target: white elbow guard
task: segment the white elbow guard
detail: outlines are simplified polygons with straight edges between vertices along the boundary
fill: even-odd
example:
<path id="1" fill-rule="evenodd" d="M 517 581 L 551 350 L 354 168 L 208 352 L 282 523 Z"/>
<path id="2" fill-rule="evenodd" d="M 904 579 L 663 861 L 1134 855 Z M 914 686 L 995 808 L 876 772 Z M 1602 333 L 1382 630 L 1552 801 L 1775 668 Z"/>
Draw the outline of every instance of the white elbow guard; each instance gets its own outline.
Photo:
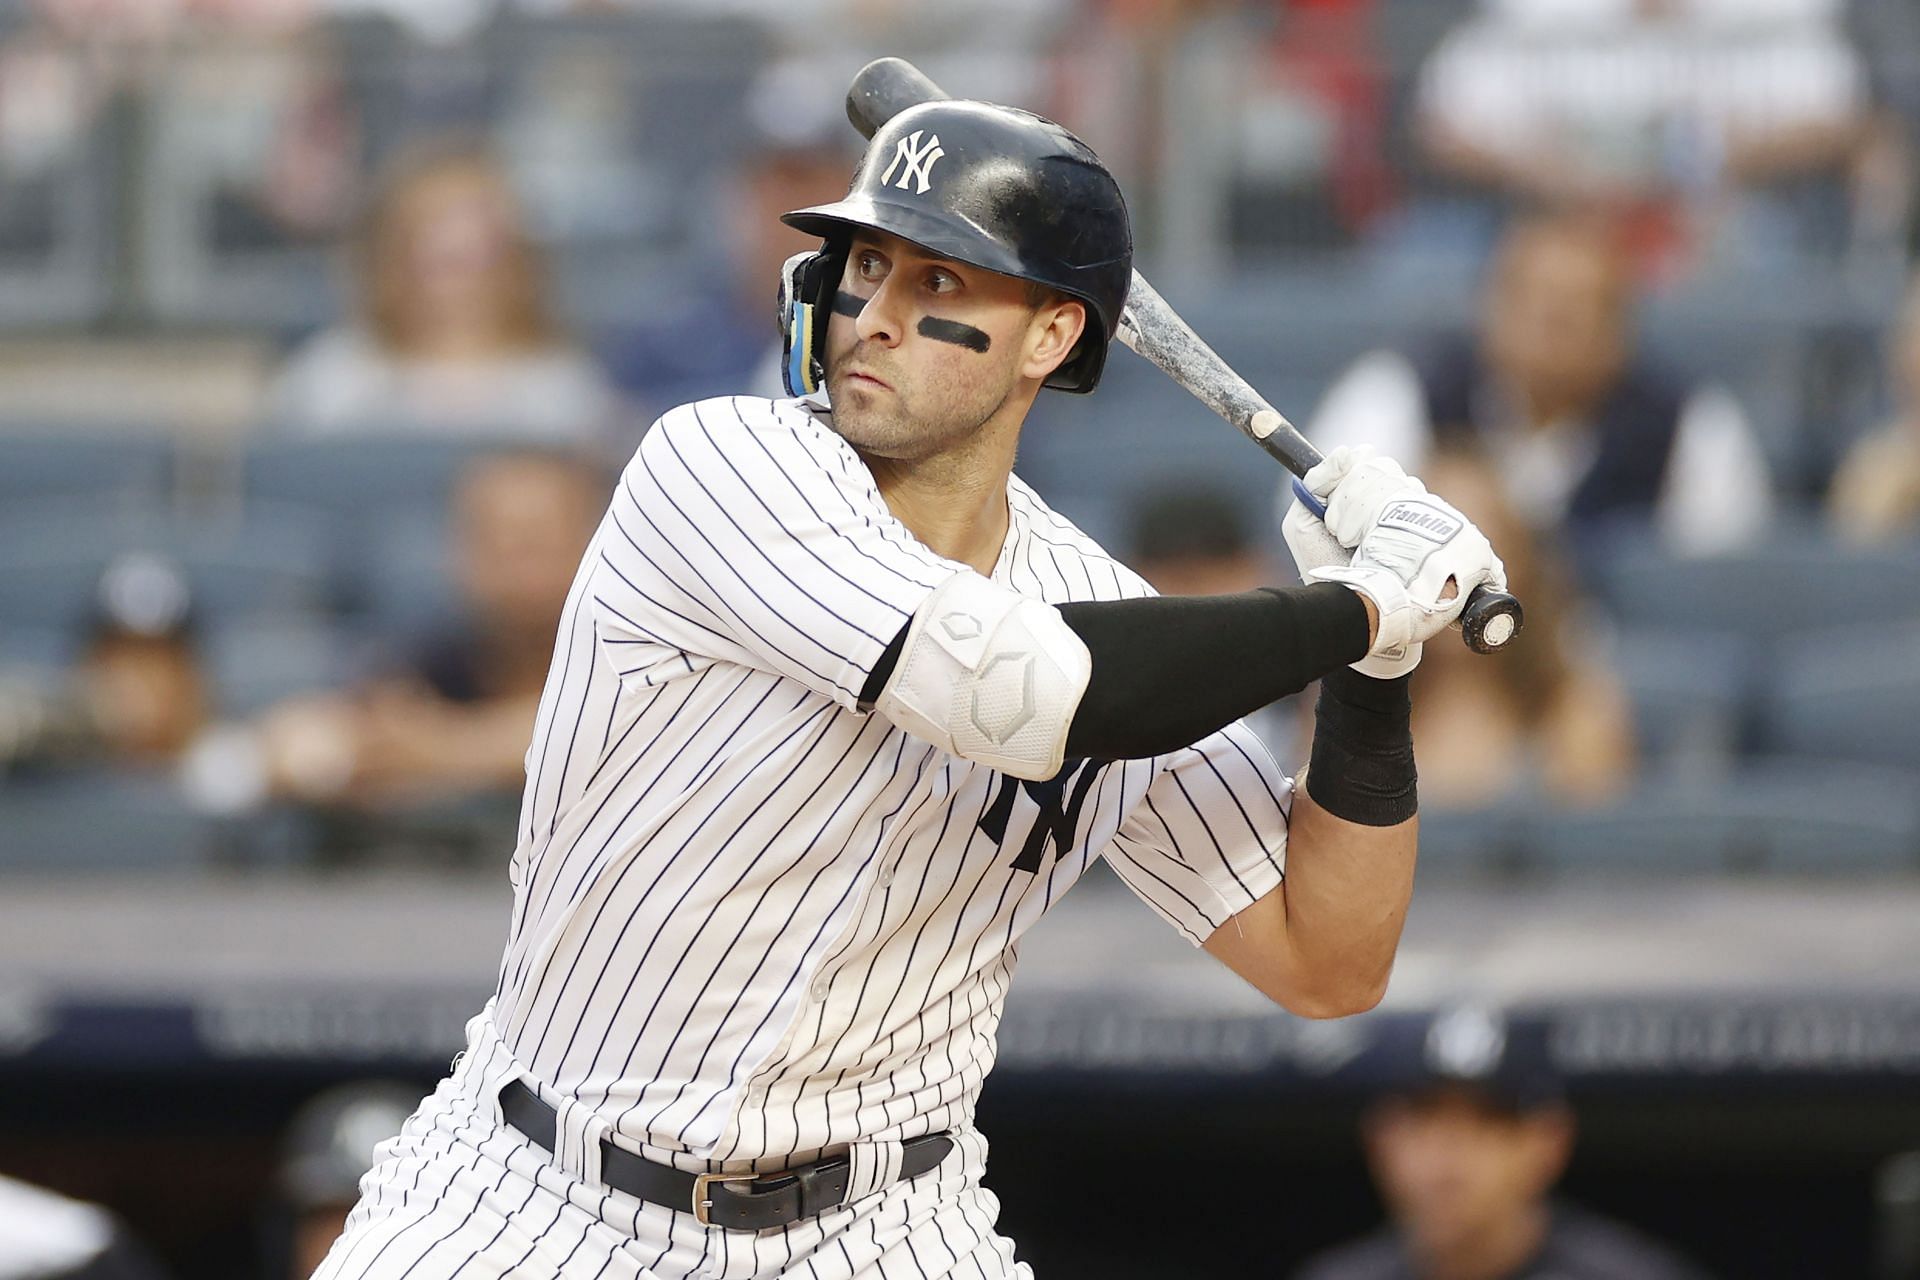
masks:
<path id="1" fill-rule="evenodd" d="M 1023 596 L 971 571 L 958 573 L 939 586 L 914 614 L 899 660 L 875 705 L 896 726 L 951 753 L 1028 781 L 1050 778 L 1062 768 L 1067 731 L 1091 677 L 1090 652 L 1053 606 Z"/>

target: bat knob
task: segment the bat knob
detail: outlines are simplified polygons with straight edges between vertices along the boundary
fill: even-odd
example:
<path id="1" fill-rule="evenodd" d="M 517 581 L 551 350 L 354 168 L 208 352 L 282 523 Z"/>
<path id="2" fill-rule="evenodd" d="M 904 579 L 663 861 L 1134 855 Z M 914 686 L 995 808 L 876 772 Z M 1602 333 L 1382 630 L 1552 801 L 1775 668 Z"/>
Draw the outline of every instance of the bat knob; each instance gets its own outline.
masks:
<path id="1" fill-rule="evenodd" d="M 1476 588 L 1469 596 L 1460 618 L 1464 641 L 1473 652 L 1484 654 L 1497 652 L 1513 640 L 1524 625 L 1524 611 L 1519 601 L 1511 594 L 1482 586 Z"/>

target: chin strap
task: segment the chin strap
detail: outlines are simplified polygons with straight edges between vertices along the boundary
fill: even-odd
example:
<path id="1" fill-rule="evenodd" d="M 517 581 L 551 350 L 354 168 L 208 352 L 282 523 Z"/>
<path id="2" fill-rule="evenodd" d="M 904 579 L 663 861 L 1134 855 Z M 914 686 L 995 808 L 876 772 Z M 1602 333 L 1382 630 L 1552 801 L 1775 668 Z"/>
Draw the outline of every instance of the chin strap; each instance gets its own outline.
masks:
<path id="1" fill-rule="evenodd" d="M 777 302 L 777 320 L 783 340 L 782 377 L 789 396 L 811 395 L 823 386 L 826 337 L 832 292 L 838 285 L 845 263 L 845 250 L 828 245 L 817 251 L 793 255 L 783 266 Z"/>

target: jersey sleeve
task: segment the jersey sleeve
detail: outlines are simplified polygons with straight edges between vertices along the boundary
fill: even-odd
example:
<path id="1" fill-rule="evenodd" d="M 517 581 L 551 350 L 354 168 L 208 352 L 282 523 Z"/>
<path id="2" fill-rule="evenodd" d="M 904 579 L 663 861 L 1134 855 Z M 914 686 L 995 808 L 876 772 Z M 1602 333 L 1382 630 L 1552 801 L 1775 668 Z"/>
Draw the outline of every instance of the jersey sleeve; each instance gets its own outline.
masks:
<path id="1" fill-rule="evenodd" d="M 851 709 L 881 652 L 935 586 L 966 567 L 932 553 L 891 516 L 865 468 L 847 446 L 803 417 L 804 406 L 741 397 L 682 406 L 655 422 L 623 474 L 590 554 L 588 588 L 601 650 L 623 681 L 650 684 L 716 660 L 736 662 L 791 678 Z"/>
<path id="2" fill-rule="evenodd" d="M 1180 752 L 1157 774 L 1108 847 L 1106 860 L 1131 890 L 1198 947 L 1224 922 L 1275 888 L 1282 881 L 1293 786 L 1256 735 L 1242 722 L 1237 722 Z"/>

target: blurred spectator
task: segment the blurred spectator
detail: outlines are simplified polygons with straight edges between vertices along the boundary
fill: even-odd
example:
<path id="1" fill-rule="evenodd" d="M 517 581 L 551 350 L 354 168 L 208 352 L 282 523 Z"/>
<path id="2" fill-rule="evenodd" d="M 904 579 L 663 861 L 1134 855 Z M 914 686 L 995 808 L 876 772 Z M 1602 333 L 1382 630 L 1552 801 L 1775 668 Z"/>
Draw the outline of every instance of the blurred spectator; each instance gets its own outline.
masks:
<path id="1" fill-rule="evenodd" d="M 667 314 L 651 315 L 621 342 L 617 358 L 620 383 L 645 403 L 664 406 L 720 394 L 784 395 L 774 302 L 782 268 L 789 256 L 817 248 L 819 242 L 781 223 L 782 213 L 839 198 L 847 190 L 859 156 L 858 135 L 848 123 L 836 95 L 823 89 L 850 76 L 829 73 L 809 61 L 790 61 L 766 69 L 751 88 L 745 110 L 748 137 L 743 155 L 720 203 L 729 258 L 697 281 L 697 293 Z"/>
<path id="2" fill-rule="evenodd" d="M 345 231 L 359 197 L 359 123 L 347 92 L 341 59 L 318 28 L 318 0 L 189 0 L 177 5 L 146 5 L 158 15 L 144 40 L 172 55 L 159 64 L 147 113 L 157 166 L 168 176 L 152 197 L 160 202 L 191 198 L 202 204 L 193 214 L 158 207 L 147 216 L 150 223 L 179 223 L 196 228 L 198 252 L 254 252 L 328 243 Z"/>
<path id="3" fill-rule="evenodd" d="M 286 1130 L 279 1181 L 281 1192 L 294 1213 L 286 1274 L 293 1280 L 311 1276 L 341 1233 L 348 1213 L 359 1197 L 358 1182 L 372 1165 L 375 1146 L 397 1134 L 420 1100 L 420 1090 L 394 1082 L 360 1081 L 332 1088 L 307 1101 Z"/>
<path id="4" fill-rule="evenodd" d="M 851 32 L 878 48 L 907 46 L 935 48 L 964 41 L 977 45 L 998 37 L 1017 49 L 1031 49 L 1072 6 L 1069 0 L 872 0 L 496 0 L 503 7 L 537 14 L 629 10 L 695 12 L 702 16 L 745 17 L 765 25 L 790 47 L 803 47 L 844 38 Z M 379 3 L 392 6 L 419 5 L 421 0 L 348 0 L 352 3 Z M 467 7 L 482 0 L 434 0 L 439 7 Z"/>
<path id="5" fill-rule="evenodd" d="M 1292 0 L 1279 7 L 1265 57 L 1249 64 L 1251 83 L 1239 112 L 1236 170 L 1231 208 L 1233 243 L 1241 248 L 1314 248 L 1346 243 L 1368 228 L 1388 204 L 1394 183 L 1384 149 L 1388 115 L 1387 70 L 1375 30 L 1379 0 Z"/>
<path id="6" fill-rule="evenodd" d="M 400 165 L 372 203 L 355 252 L 361 315 L 352 323 L 318 334 L 293 356 L 271 390 L 269 411 L 282 429 L 310 436 L 336 436 L 372 430 L 513 435 L 546 443 L 590 442 L 604 438 L 616 424 L 618 400 L 593 362 L 564 336 L 552 312 L 544 263 L 524 224 L 513 190 L 496 162 L 477 150 L 452 149 L 418 155 Z"/>
<path id="7" fill-rule="evenodd" d="M 392 670 L 352 691 L 293 700 L 269 712 L 258 725 L 273 790 L 299 798 L 374 806 L 483 792 L 517 793 L 525 775 L 523 761 L 552 654 L 555 630 L 579 562 L 606 505 L 610 484 L 597 466 L 568 454 L 529 451 L 494 455 L 476 463 L 460 478 L 454 500 L 454 564 L 467 613 L 418 645 Z"/>
<path id="8" fill-rule="evenodd" d="M 1128 562 L 1162 595 L 1205 595 L 1241 592 L 1272 583 L 1274 575 L 1271 561 L 1253 541 L 1244 515 L 1227 496 L 1213 489 L 1171 487 L 1154 493 L 1139 505 L 1133 516 Z"/>
<path id="9" fill-rule="evenodd" d="M 1428 155 L 1443 172 L 1499 194 L 1606 212 L 1624 219 L 1643 264 L 1681 268 L 1704 252 L 1735 251 L 1748 262 L 1804 249 L 1808 229 L 1787 202 L 1774 198 L 1789 179 L 1840 175 L 1865 139 L 1869 121 L 1866 70 L 1842 31 L 1840 0 L 1484 0 L 1480 14 L 1451 33 L 1422 72 L 1418 106 L 1420 135 Z"/>
<path id="10" fill-rule="evenodd" d="M 1298 1273 L 1299 1280 L 1699 1280 L 1700 1272 L 1651 1241 L 1618 1224 L 1551 1198 L 1573 1151 L 1575 1124 L 1543 1045 L 1493 1011 L 1463 1006 L 1436 1016 L 1417 1046 L 1392 1039 L 1382 1048 L 1387 1086 L 1363 1117 L 1364 1147 L 1372 1175 L 1393 1221 L 1376 1235 L 1323 1254 Z"/>
<path id="11" fill-rule="evenodd" d="M 107 1210 L 14 1180 L 0 1176 L 0 1275 L 28 1280 L 163 1280 L 165 1273 Z"/>
<path id="12" fill-rule="evenodd" d="M 1427 461 L 1422 479 L 1473 519 L 1502 554 L 1513 591 L 1524 603 L 1533 622 L 1518 642 L 1494 660 L 1474 654 L 1451 633 L 1427 645 L 1413 679 L 1413 726 L 1422 802 L 1434 807 L 1465 809 L 1532 795 L 1563 804 L 1590 804 L 1613 797 L 1632 782 L 1636 762 L 1631 705 L 1622 683 L 1585 637 L 1592 631 L 1569 590 L 1567 570 L 1518 519 L 1502 495 L 1497 476 L 1478 460 L 1442 454 Z"/>
<path id="13" fill-rule="evenodd" d="M 1272 584 L 1276 578 L 1273 560 L 1255 543 L 1242 510 L 1226 495 L 1210 487 L 1168 487 L 1142 500 L 1131 514 L 1128 563 L 1162 595 L 1207 595 L 1243 592 Z M 1289 697 L 1247 718 L 1247 722 L 1282 762 L 1300 735 L 1296 699 Z"/>
<path id="14" fill-rule="evenodd" d="M 155 769 L 179 763 L 210 723 L 211 694 L 198 650 L 189 587 L 180 569 L 162 556 L 137 551 L 118 558 L 103 573 L 91 615 L 85 623 L 79 656 L 64 687 L 45 693 L 25 684 L 8 683 L 0 693 L 0 765 L 107 766 Z"/>
<path id="15" fill-rule="evenodd" d="M 1590 219 L 1557 216 L 1525 219 L 1508 230 L 1490 269 L 1477 333 L 1457 335 L 1417 358 L 1382 350 L 1363 356 L 1327 391 L 1307 434 L 1322 447 L 1366 443 L 1418 473 L 1434 448 L 1478 454 L 1497 472 L 1508 504 L 1537 532 L 1562 534 L 1578 556 L 1593 552 L 1592 540 L 1649 526 L 1677 553 L 1702 554 L 1746 544 L 1771 518 L 1772 500 L 1765 458 L 1740 405 L 1723 389 L 1689 385 L 1634 345 L 1632 284 L 1617 243 L 1602 225 Z"/>
<path id="16" fill-rule="evenodd" d="M 1890 338 L 1888 378 L 1894 393 L 1895 411 L 1890 421 L 1852 446 L 1835 476 L 1830 493 L 1830 512 L 1835 527 L 1849 540 L 1866 543 L 1920 535 L 1920 277 L 1916 277 Z"/>

